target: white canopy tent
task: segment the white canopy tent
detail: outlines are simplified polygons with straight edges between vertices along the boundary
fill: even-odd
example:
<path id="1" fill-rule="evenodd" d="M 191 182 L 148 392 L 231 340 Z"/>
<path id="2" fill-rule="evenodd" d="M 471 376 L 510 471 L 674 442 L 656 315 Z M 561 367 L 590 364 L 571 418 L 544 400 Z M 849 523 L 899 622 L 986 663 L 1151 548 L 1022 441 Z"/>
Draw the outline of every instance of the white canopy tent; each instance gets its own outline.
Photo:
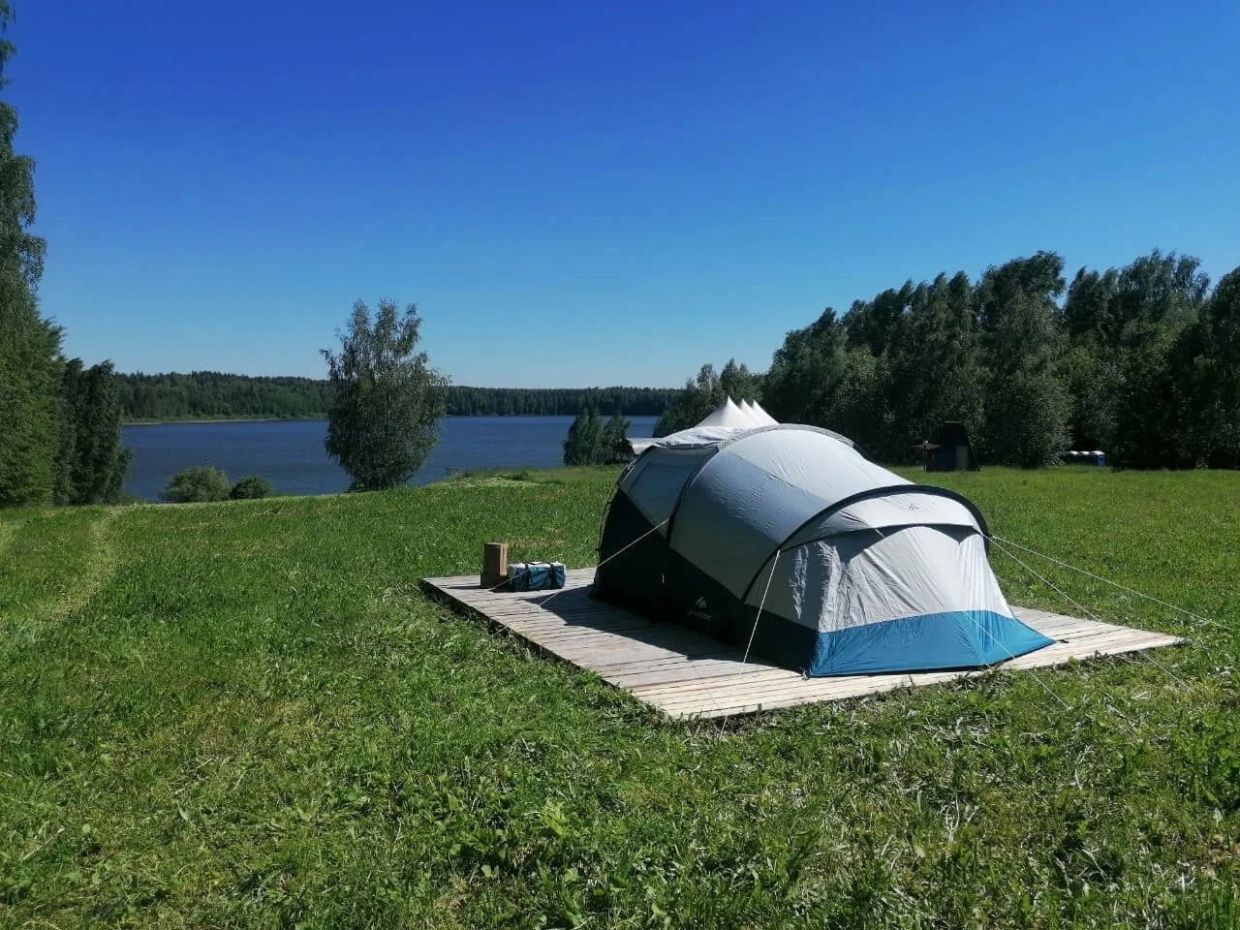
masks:
<path id="1" fill-rule="evenodd" d="M 742 400 L 739 405 L 728 396 L 720 404 L 698 423 L 687 429 L 659 438 L 635 438 L 629 440 L 629 445 L 634 454 L 639 455 L 653 445 L 678 445 L 720 441 L 742 431 L 778 423 L 754 402 Z"/>
<path id="2" fill-rule="evenodd" d="M 768 414 L 757 401 L 751 403 L 751 408 L 755 415 L 766 425 L 778 425 L 778 421 Z"/>

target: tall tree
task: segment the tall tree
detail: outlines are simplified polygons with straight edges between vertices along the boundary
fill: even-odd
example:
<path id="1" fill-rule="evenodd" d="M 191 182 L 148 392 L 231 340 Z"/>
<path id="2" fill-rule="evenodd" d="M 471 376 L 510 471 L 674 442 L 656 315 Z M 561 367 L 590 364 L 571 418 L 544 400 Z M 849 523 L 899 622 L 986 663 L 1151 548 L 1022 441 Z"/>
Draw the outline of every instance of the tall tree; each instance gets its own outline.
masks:
<path id="1" fill-rule="evenodd" d="M 1188 331 L 1195 325 L 1209 290 L 1209 278 L 1200 271 L 1197 258 L 1154 251 L 1118 271 L 1109 315 L 1115 331 L 1109 357 L 1118 370 L 1118 388 L 1115 393 L 1115 436 L 1110 450 L 1119 462 L 1142 466 L 1193 466 L 1185 408 L 1194 402 L 1183 396 L 1179 354 Z"/>
<path id="2" fill-rule="evenodd" d="M 1031 468 L 1054 462 L 1069 443 L 1070 398 L 1064 376 L 1065 339 L 1062 315 L 1055 298 L 1063 291 L 1062 259 L 1053 253 L 1040 252 L 1031 258 L 1021 258 L 987 270 L 977 288 L 977 315 L 987 334 L 989 373 L 982 447 L 991 461 Z"/>
<path id="3" fill-rule="evenodd" d="M 0 505 L 14 505 L 50 499 L 54 487 L 56 459 L 61 445 L 61 409 L 59 395 L 60 331 L 39 315 L 35 291 L 43 268 L 44 242 L 28 232 L 36 214 L 32 160 L 13 151 L 18 122 L 15 110 L 7 100 L 0 100 Z M 15 50 L 11 42 L 0 39 L 0 87 L 7 86 L 6 68 Z M 5 0 L 0 0 L 0 30 L 6 31 L 13 20 L 11 8 Z"/>
<path id="4" fill-rule="evenodd" d="M 1240 468 L 1240 267 L 1222 278 L 1195 320 L 1181 331 L 1170 361 L 1173 411 L 1177 432 L 1176 458 L 1181 465 Z"/>
<path id="5" fill-rule="evenodd" d="M 597 464 L 600 460 L 603 441 L 603 430 L 596 408 L 592 405 L 587 405 L 585 409 L 577 415 L 570 427 L 563 448 L 563 463 L 568 466 L 577 466 Z"/>
<path id="6" fill-rule="evenodd" d="M 915 288 L 911 281 L 907 281 L 898 289 L 886 289 L 869 301 L 855 300 L 846 316 L 849 346 L 867 348 L 874 356 L 882 356 L 893 350 L 900 338 L 904 324 L 909 314 Z"/>
<path id="7" fill-rule="evenodd" d="M 696 377 L 688 380 L 683 389 L 671 403 L 656 425 L 653 435 L 664 436 L 695 425 L 710 413 L 723 400 L 723 390 L 713 365 L 708 363 L 701 367 Z"/>
<path id="8" fill-rule="evenodd" d="M 57 466 L 55 498 L 58 503 L 81 504 L 114 502 L 119 496 L 130 459 L 129 450 L 123 448 L 121 440 L 121 407 L 119 386 L 110 361 L 84 369 L 81 359 L 73 359 L 64 364 L 61 376 L 61 396 L 64 419 L 61 452 Z"/>
<path id="9" fill-rule="evenodd" d="M 980 325 L 986 330 L 992 332 L 996 330 L 1007 308 L 1024 302 L 1027 297 L 1041 304 L 1048 313 L 1058 316 L 1057 298 L 1064 291 L 1063 260 L 1057 253 L 1043 250 L 1032 256 L 1013 259 L 1001 265 L 988 268 L 976 287 L 976 312 Z"/>
<path id="10" fill-rule="evenodd" d="M 413 303 L 399 311 L 394 301 L 381 300 L 372 321 L 371 310 L 360 299 L 354 306 L 347 326 L 340 334 L 340 351 L 323 350 L 333 394 L 328 416 L 327 450 L 351 476 L 353 490 L 373 490 L 394 487 L 407 481 L 426 459 L 437 441 L 436 425 L 445 408 L 446 378 L 430 367 L 426 352 L 418 352 L 421 320 Z"/>
<path id="11" fill-rule="evenodd" d="M 902 451 L 923 440 L 932 438 L 946 420 L 964 421 L 972 434 L 982 426 L 986 372 L 982 363 L 979 328 L 974 317 L 973 288 L 966 274 L 960 272 L 950 278 L 941 273 L 932 283 L 917 285 L 909 300 L 909 310 L 897 340 L 893 341 L 891 400 L 898 443 Z"/>
<path id="12" fill-rule="evenodd" d="M 1068 289 L 1064 310 L 1065 320 L 1069 334 L 1075 339 L 1082 339 L 1109 346 L 1117 344 L 1122 329 L 1121 321 L 1114 317 L 1119 271 L 1113 268 L 1102 272 L 1084 268 L 1079 269 Z"/>
<path id="13" fill-rule="evenodd" d="M 1099 271 L 1081 269 L 1072 281 L 1064 308 L 1064 318 L 1072 341 L 1067 374 L 1073 398 L 1072 429 L 1076 446 L 1106 449 L 1115 460 L 1134 465 L 1192 464 L 1184 407 L 1192 402 L 1183 396 L 1186 358 L 1193 328 L 1207 296 L 1209 283 L 1195 258 L 1155 250 L 1126 266 Z"/>
<path id="14" fill-rule="evenodd" d="M 1118 347 L 1122 326 L 1113 315 L 1118 276 L 1117 268 L 1102 272 L 1081 268 L 1069 286 L 1064 307 L 1064 319 L 1071 343 L 1065 361 L 1065 375 L 1071 398 L 1070 430 L 1072 447 L 1080 449 L 1099 449 L 1113 452 L 1116 422 L 1116 400 L 1122 384 Z"/>
<path id="15" fill-rule="evenodd" d="M 771 367 L 766 377 L 764 404 L 775 418 L 779 421 L 831 426 L 835 418 L 839 396 L 839 385 L 845 375 L 847 352 L 847 334 L 834 310 L 827 307 L 815 322 L 804 328 L 787 333 L 783 344 L 774 354 Z"/>
<path id="16" fill-rule="evenodd" d="M 627 435 L 630 423 L 618 408 L 609 419 L 602 430 L 601 445 L 599 458 L 600 464 L 604 464 L 615 461 L 623 461 L 627 451 Z"/>
<path id="17" fill-rule="evenodd" d="M 892 381 L 886 348 L 880 353 L 873 352 L 868 337 L 854 340 L 850 328 L 852 312 L 862 309 L 864 327 L 872 324 L 871 308 L 878 306 L 891 310 L 900 298 L 898 292 L 890 291 L 870 303 L 856 301 L 850 314 L 842 320 L 828 307 L 811 326 L 789 332 L 774 355 L 771 367 L 764 379 L 764 404 L 777 420 L 827 427 L 851 438 L 869 454 L 889 460 L 898 459 L 901 453 L 893 435 L 889 386 Z M 900 326 L 889 314 L 885 324 L 893 328 L 882 340 L 896 340 L 895 330 Z"/>
<path id="18" fill-rule="evenodd" d="M 763 379 L 761 375 L 750 371 L 744 363 L 738 364 L 734 358 L 729 360 L 719 374 L 719 389 L 723 397 L 730 397 L 737 402 L 744 400 L 761 401 L 763 392 Z"/>

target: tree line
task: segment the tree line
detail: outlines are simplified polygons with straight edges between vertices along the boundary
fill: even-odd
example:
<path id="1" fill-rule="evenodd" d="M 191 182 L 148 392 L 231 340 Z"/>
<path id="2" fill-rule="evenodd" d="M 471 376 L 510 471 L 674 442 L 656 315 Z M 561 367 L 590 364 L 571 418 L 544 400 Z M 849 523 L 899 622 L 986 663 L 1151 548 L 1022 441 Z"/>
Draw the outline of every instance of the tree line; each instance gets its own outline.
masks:
<path id="1" fill-rule="evenodd" d="M 138 373 L 117 375 L 123 412 L 127 422 L 196 419 L 226 419 L 259 418 L 288 419 L 326 417 L 333 398 L 330 380 L 295 377 L 248 376 L 207 371 L 187 373 L 147 374 Z M 600 409 L 622 409 L 627 415 L 661 415 L 679 391 L 667 388 L 611 387 L 574 389 L 495 388 L 450 385 L 445 387 L 445 412 L 450 416 L 575 415 L 591 404 Z"/>
<path id="2" fill-rule="evenodd" d="M 964 271 L 890 289 L 856 302 L 842 316 L 829 308 L 808 326 L 788 333 L 764 375 L 730 362 L 719 372 L 706 364 L 662 417 L 657 432 L 660 436 L 696 422 L 725 397 L 758 399 L 777 420 L 826 426 L 851 437 L 873 458 L 892 463 L 915 461 L 915 445 L 933 436 L 944 421 L 963 420 L 984 462 L 1030 467 L 1052 463 L 1068 448 L 1105 450 L 1114 462 L 1139 467 L 1240 467 L 1240 268 L 1212 285 L 1194 257 L 1154 251 L 1118 268 L 1082 269 L 1066 282 L 1062 256 L 1046 251 L 990 267 L 974 281 Z"/>
<path id="3" fill-rule="evenodd" d="M 121 408 L 110 364 L 87 366 L 62 354 L 62 330 L 40 313 L 36 290 L 43 271 L 44 241 L 30 232 L 36 213 L 32 159 L 14 152 L 17 116 L 8 100 L 0 100 L 0 506 L 49 502 L 77 504 L 112 501 L 119 495 L 129 459 L 120 442 Z M 0 41 L 0 87 L 5 83 L 4 70 L 15 49 L 8 40 Z M 0 30 L 6 30 L 13 19 L 9 3 L 0 0 Z"/>
<path id="4" fill-rule="evenodd" d="M 127 422 L 198 419 L 238 419 L 255 418 L 290 419 L 324 417 L 329 406 L 331 396 L 330 385 L 326 380 L 298 377 L 245 376 L 208 371 L 197 371 L 188 373 L 147 374 L 137 373 L 117 374 L 124 417 Z"/>
<path id="5" fill-rule="evenodd" d="M 447 412 L 455 416 L 493 415 L 577 415 L 589 407 L 606 411 L 620 410 L 628 416 L 660 416 L 680 392 L 675 388 L 616 386 L 589 388 L 524 389 L 520 388 L 484 388 L 464 386 L 448 386 L 447 391 Z"/>

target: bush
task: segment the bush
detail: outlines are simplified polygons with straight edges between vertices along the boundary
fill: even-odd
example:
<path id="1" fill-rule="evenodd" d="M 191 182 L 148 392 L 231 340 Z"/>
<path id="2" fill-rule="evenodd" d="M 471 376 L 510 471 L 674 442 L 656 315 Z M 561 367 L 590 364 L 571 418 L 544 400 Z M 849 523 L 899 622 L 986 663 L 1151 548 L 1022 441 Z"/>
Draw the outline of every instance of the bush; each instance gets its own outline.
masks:
<path id="1" fill-rule="evenodd" d="M 224 472 L 219 469 L 208 466 L 196 466 L 185 469 L 173 476 L 161 495 L 164 501 L 174 503 L 208 502 L 227 500 L 230 490 L 230 483 Z"/>
<path id="2" fill-rule="evenodd" d="M 271 496 L 275 491 L 270 481 L 261 476 L 248 476 L 237 482 L 232 488 L 228 495 L 230 499 L 239 500 L 261 499 Z"/>

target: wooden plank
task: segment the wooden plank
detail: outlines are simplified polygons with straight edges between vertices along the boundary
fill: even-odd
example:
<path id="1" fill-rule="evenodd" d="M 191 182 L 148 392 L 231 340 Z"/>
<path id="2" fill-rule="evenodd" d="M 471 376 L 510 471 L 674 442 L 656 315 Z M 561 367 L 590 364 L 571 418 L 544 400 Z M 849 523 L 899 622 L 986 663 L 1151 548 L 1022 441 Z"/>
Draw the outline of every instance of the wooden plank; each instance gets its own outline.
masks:
<path id="1" fill-rule="evenodd" d="M 796 675 L 776 682 L 743 680 L 732 683 L 724 689 L 714 689 L 741 703 L 750 703 L 787 696 L 803 696 L 809 700 L 820 700 L 825 698 L 840 699 L 863 695 L 876 688 L 912 687 L 909 674 L 887 674 L 883 675 L 863 675 L 835 678 L 806 679 Z M 665 696 L 655 695 L 652 699 L 667 707 L 694 706 L 702 701 L 701 691 Z"/>
<path id="2" fill-rule="evenodd" d="M 680 705 L 665 712 L 676 718 L 705 719 L 748 714 L 827 701 L 853 699 L 891 691 L 909 686 L 908 681 L 884 677 L 880 680 L 870 680 L 855 686 L 847 694 L 806 699 L 805 694 L 784 694 L 777 696 L 765 696 L 760 700 L 740 701 L 736 703 L 722 702 L 704 702 L 696 706 Z"/>
<path id="3" fill-rule="evenodd" d="M 900 674 L 844 676 L 811 679 L 753 656 L 746 662 L 741 649 L 685 627 L 654 622 L 631 610 L 589 597 L 594 569 L 569 569 L 561 591 L 497 592 L 481 587 L 474 576 L 423 579 L 423 590 L 449 606 L 520 638 L 543 651 L 588 670 L 670 716 L 687 719 L 704 719 L 752 713 L 818 702 L 850 699 L 988 674 L 988 669 Z M 1180 643 L 1174 636 L 1014 606 L 1015 615 L 1056 642 L 1045 648 L 1000 664 L 1000 671 L 1022 671 Z"/>
<path id="4" fill-rule="evenodd" d="M 736 663 L 729 662 L 714 675 L 689 679 L 682 678 L 675 681 L 632 686 L 629 690 L 643 697 L 666 697 L 679 693 L 692 692 L 706 686 L 716 686 L 729 680 L 741 680 L 758 684 L 788 682 L 800 682 L 803 676 L 787 669 L 767 668 L 739 671 L 733 667 Z"/>
<path id="5" fill-rule="evenodd" d="M 735 660 L 719 662 L 698 660 L 690 665 L 683 663 L 656 668 L 627 667 L 621 671 L 610 673 L 605 676 L 608 681 L 630 691 L 640 697 L 642 688 L 661 684 L 679 683 L 690 685 L 700 681 L 708 681 L 735 675 Z"/>

